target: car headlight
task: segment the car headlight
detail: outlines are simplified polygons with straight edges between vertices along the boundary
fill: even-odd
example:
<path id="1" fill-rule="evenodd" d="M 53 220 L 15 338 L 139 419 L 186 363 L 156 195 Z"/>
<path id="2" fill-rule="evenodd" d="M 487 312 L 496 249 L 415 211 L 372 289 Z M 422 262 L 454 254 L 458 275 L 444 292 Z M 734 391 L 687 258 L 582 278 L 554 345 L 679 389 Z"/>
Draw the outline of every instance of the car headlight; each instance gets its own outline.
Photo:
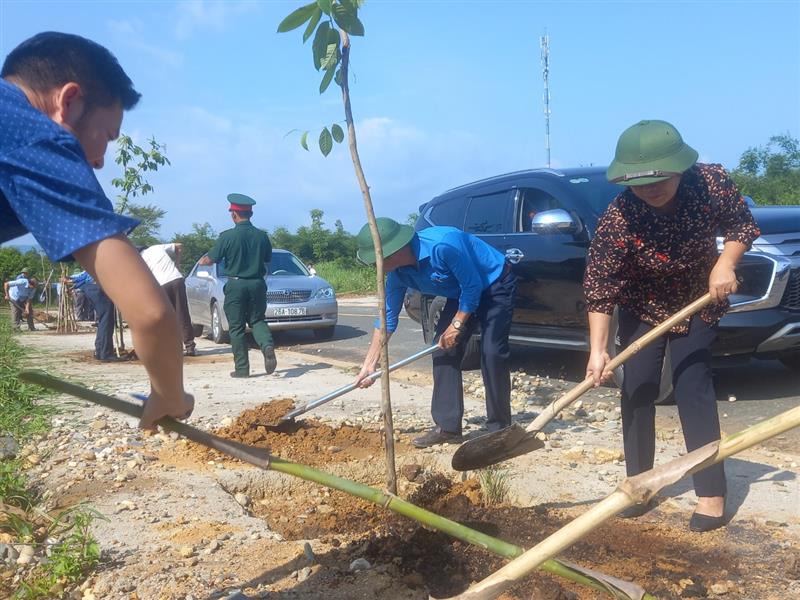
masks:
<path id="1" fill-rule="evenodd" d="M 332 287 L 325 287 L 320 289 L 314 294 L 314 298 L 319 299 L 326 298 L 331 299 L 335 297 L 334 291 Z"/>

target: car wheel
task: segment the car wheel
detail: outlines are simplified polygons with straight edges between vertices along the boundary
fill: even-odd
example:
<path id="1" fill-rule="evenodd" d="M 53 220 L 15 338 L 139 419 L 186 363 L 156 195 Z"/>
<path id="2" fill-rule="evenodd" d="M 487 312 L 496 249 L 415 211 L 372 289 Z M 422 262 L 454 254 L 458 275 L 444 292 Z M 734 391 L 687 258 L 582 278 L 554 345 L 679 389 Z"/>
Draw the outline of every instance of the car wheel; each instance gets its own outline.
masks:
<path id="1" fill-rule="evenodd" d="M 201 325 L 193 324 L 191 325 L 192 329 L 192 334 L 194 338 L 200 337 L 203 335 L 203 331 L 204 327 Z"/>
<path id="2" fill-rule="evenodd" d="M 794 354 L 790 355 L 779 357 L 780 362 L 786 367 L 791 370 L 800 371 L 800 354 Z"/>
<path id="3" fill-rule="evenodd" d="M 424 338 L 426 343 L 432 344 L 438 322 L 447 299 L 442 297 L 436 297 L 426 303 L 428 304 L 426 321 L 427 327 L 423 327 Z M 481 367 L 480 341 L 478 335 L 472 334 L 469 339 L 464 342 L 465 346 L 460 367 L 462 371 L 477 370 Z"/>
<path id="4" fill-rule="evenodd" d="M 334 335 L 335 331 L 335 325 L 330 327 L 320 328 L 312 330 L 314 335 L 315 339 L 323 341 L 332 339 Z"/>
<path id="5" fill-rule="evenodd" d="M 211 338 L 215 343 L 220 344 L 227 343 L 229 340 L 228 333 L 223 329 L 219 305 L 214 301 L 211 306 L 211 331 L 210 329 Z"/>

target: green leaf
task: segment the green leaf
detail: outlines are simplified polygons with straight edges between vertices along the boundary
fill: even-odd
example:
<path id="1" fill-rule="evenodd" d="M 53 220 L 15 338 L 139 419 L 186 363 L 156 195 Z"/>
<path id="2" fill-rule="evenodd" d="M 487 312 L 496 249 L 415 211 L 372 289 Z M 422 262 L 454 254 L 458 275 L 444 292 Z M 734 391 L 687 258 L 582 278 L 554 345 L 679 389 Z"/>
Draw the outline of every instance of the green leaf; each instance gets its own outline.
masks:
<path id="1" fill-rule="evenodd" d="M 321 62 L 321 68 L 327 70 L 335 70 L 339 62 L 341 56 L 338 43 L 330 43 L 327 47 L 325 55 Z"/>
<path id="2" fill-rule="evenodd" d="M 364 26 L 357 16 L 356 10 L 348 3 L 344 4 L 338 3 L 333 6 L 333 16 L 336 23 L 345 31 L 350 35 L 359 36 L 364 36 Z"/>
<path id="3" fill-rule="evenodd" d="M 331 13 L 332 0 L 316 0 L 318 7 L 326 14 L 330 15 Z"/>
<path id="4" fill-rule="evenodd" d="M 301 136 L 300 143 L 303 148 L 307 151 L 309 150 L 307 140 L 309 131 L 305 131 Z"/>
<path id="5" fill-rule="evenodd" d="M 330 132 L 326 126 L 322 131 L 319 138 L 319 144 L 320 150 L 323 156 L 327 156 L 331 152 L 333 145 L 332 137 Z"/>
<path id="6" fill-rule="evenodd" d="M 337 124 L 333 124 L 331 128 L 332 137 L 337 143 L 341 143 L 344 138 L 344 133 L 341 127 Z"/>
<path id="7" fill-rule="evenodd" d="M 319 92 L 320 94 L 324 93 L 329 86 L 333 78 L 335 72 L 335 68 L 330 68 L 325 71 L 325 75 L 324 75 L 319 87 Z"/>
<path id="8" fill-rule="evenodd" d="M 341 88 L 343 83 L 341 69 L 337 69 L 334 78 L 335 83 Z"/>
<path id="9" fill-rule="evenodd" d="M 314 31 L 318 25 L 322 15 L 322 11 L 317 7 L 315 7 L 314 12 L 303 35 L 303 43 L 305 43 Z"/>
<path id="10" fill-rule="evenodd" d="M 320 70 L 322 60 L 325 56 L 328 45 L 328 36 L 331 31 L 328 21 L 323 21 L 317 29 L 312 45 L 313 60 L 315 69 Z"/>
<path id="11" fill-rule="evenodd" d="M 282 20 L 277 29 L 278 32 L 287 32 L 299 27 L 313 16 L 315 10 L 317 10 L 317 5 L 316 1 L 295 10 Z"/>

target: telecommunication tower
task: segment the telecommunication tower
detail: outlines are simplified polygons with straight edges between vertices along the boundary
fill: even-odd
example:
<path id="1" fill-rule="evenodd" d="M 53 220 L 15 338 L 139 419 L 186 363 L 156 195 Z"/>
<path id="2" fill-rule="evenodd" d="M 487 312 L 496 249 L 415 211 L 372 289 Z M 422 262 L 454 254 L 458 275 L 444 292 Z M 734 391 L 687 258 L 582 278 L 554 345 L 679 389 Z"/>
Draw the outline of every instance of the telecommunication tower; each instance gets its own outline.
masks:
<path id="1" fill-rule="evenodd" d="M 551 165 L 550 126 L 550 103 L 549 80 L 549 36 L 545 30 L 545 34 L 540 39 L 541 57 L 542 73 L 544 85 L 543 102 L 544 102 L 545 132 L 546 165 L 548 169 Z"/>

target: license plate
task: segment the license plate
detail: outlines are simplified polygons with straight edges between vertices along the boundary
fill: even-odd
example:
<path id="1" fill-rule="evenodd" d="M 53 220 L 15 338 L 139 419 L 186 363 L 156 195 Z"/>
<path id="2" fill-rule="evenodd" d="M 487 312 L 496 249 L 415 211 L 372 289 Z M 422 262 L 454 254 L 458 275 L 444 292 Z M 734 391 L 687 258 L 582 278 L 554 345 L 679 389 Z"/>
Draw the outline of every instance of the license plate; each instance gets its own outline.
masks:
<path id="1" fill-rule="evenodd" d="M 306 307 L 281 307 L 279 308 L 274 308 L 274 316 L 306 316 Z"/>

